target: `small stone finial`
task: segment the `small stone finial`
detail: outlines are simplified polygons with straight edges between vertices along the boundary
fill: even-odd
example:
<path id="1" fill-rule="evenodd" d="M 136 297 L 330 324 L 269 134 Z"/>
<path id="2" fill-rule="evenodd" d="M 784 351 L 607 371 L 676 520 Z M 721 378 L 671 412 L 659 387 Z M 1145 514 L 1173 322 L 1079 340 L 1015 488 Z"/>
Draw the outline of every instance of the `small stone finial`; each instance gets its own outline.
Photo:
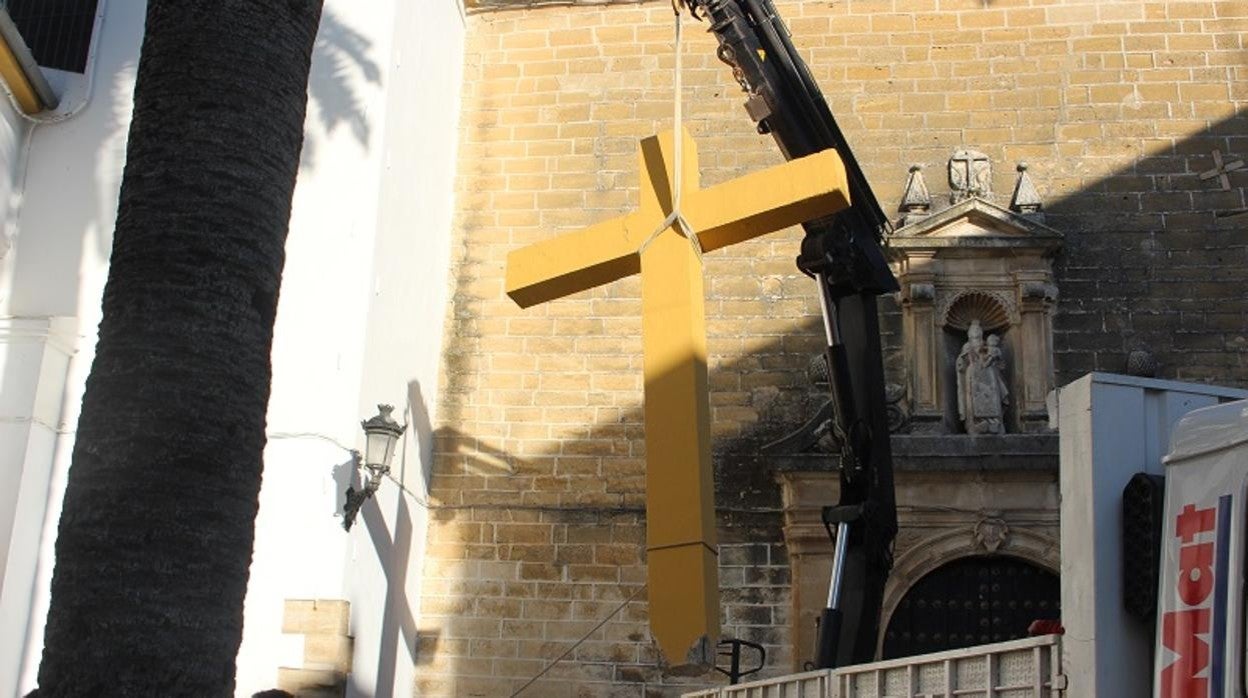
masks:
<path id="1" fill-rule="evenodd" d="M 1018 176 L 1009 208 L 1015 212 L 1030 218 L 1043 220 L 1042 201 L 1033 181 L 1027 171 L 1028 167 L 1026 163 L 1020 162 L 1017 166 Z"/>
<path id="2" fill-rule="evenodd" d="M 902 225 L 908 225 L 928 216 L 931 208 L 931 197 L 923 177 L 921 165 L 915 164 L 909 168 L 909 175 L 905 187 L 899 209 L 903 214 Z"/>

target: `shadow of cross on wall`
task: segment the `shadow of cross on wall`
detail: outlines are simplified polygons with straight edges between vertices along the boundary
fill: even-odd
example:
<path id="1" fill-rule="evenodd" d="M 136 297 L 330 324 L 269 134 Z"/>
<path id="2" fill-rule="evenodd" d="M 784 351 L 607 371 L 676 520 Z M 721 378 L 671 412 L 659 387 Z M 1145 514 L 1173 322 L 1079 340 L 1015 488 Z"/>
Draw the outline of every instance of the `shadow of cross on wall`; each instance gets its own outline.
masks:
<path id="1" fill-rule="evenodd" d="M 758 172 L 703 190 L 699 188 L 696 145 L 686 130 L 680 133 L 680 212 L 694 235 L 689 239 L 676 225 L 663 228 L 673 210 L 677 139 L 672 131 L 645 139 L 640 143 L 640 205 L 635 212 L 511 252 L 507 260 L 506 291 L 523 308 L 638 274 L 641 278 L 645 424 L 648 581 L 651 631 L 671 664 L 711 664 L 719 627 L 718 577 L 707 377 L 704 301 L 701 254 L 837 212 L 849 205 L 845 169 L 832 149 Z"/>
<path id="2" fill-rule="evenodd" d="M 379 496 L 370 497 L 361 508 L 360 512 L 386 582 L 376 679 L 374 685 L 380 695 L 387 695 L 398 675 L 398 649 L 401 642 L 413 664 L 420 664 L 421 634 L 417 628 L 413 612 L 414 602 L 408 598 L 407 585 L 413 542 L 414 529 L 409 497 L 418 505 L 425 506 L 404 485 L 409 472 L 408 447 L 399 447 L 400 460 L 395 481 L 397 502 L 394 508 L 394 532 L 389 529 Z M 407 386 L 407 402 L 404 418 L 411 436 L 421 451 L 431 446 L 434 435 L 428 409 L 418 380 L 410 380 Z M 350 471 L 353 487 L 360 488 L 360 470 L 353 459 Z M 428 491 L 427 472 L 418 468 L 424 491 Z M 419 457 L 414 465 L 422 462 Z"/>
<path id="3" fill-rule="evenodd" d="M 393 536 L 378 505 L 371 501 L 361 508 L 361 514 L 386 580 L 384 611 L 379 643 L 379 656 L 375 686 L 380 690 L 394 685 L 397 671 L 397 653 L 400 639 L 408 651 L 412 662 L 417 663 L 418 632 L 406 590 L 408 569 L 413 540 L 412 518 L 405 493 L 399 492 Z"/>

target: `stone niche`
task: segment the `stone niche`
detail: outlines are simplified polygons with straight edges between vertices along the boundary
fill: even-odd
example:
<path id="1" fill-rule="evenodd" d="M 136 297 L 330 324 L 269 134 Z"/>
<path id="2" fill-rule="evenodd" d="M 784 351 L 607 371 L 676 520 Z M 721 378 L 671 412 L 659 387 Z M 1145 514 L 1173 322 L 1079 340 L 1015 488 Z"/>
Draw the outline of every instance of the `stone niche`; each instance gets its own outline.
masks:
<path id="1" fill-rule="evenodd" d="M 1004 361 L 1002 374 L 1009 393 L 1001 419 L 1004 434 L 1047 430 L 1046 395 L 1053 389 L 1052 322 L 1057 296 L 1050 259 L 1061 247 L 1062 235 L 1042 223 L 1042 214 L 1018 192 L 1035 191 L 1022 168 L 1011 211 L 990 202 L 982 190 L 957 190 L 958 179 L 953 176 L 956 159 L 951 161 L 952 205 L 929 215 L 931 203 L 919 169 L 912 169 L 902 207 L 904 224 L 889 237 L 888 249 L 900 286 L 907 397 L 911 433 L 956 434 L 968 431 L 959 416 L 959 379 L 956 359 L 967 340 L 969 326 L 977 322 L 986 340 L 996 335 Z"/>

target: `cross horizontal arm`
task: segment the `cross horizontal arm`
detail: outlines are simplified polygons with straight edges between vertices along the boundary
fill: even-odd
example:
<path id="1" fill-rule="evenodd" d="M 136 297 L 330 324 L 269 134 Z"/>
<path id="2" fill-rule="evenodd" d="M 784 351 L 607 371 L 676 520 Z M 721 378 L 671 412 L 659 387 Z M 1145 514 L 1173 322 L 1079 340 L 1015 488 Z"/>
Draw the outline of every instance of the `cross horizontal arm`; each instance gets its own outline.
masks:
<path id="1" fill-rule="evenodd" d="M 708 252 L 840 211 L 850 205 L 848 194 L 849 189 L 845 167 L 836 151 L 830 149 L 741 177 L 695 193 L 683 207 L 685 217 L 700 241 L 703 251 Z"/>
<path id="2" fill-rule="evenodd" d="M 525 308 L 597 286 L 637 273 L 640 267 L 637 226 L 629 215 L 605 221 L 581 230 L 539 242 L 510 252 L 506 264 L 505 287 L 507 295 L 521 307 Z"/>
<path id="3" fill-rule="evenodd" d="M 711 251 L 842 210 L 849 205 L 846 170 L 835 150 L 826 150 L 712 187 L 687 193 L 682 213 L 705 251 Z M 508 253 L 505 291 L 520 307 L 528 307 L 614 281 L 640 271 L 639 248 L 656 222 L 643 211 L 605 221 L 581 230 L 539 242 Z M 668 177 L 654 162 L 642 162 L 652 177 Z M 671 204 L 659 196 L 659 207 L 666 216 Z M 654 152 L 660 163 L 668 158 Z M 690 144 L 691 155 L 697 153 Z"/>

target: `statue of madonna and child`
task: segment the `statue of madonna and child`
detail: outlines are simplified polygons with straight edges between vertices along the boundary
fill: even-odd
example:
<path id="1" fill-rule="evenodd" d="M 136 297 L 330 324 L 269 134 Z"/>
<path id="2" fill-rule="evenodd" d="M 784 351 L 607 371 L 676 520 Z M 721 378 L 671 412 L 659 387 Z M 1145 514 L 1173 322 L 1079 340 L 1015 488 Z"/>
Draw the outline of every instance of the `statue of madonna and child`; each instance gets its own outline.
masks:
<path id="1" fill-rule="evenodd" d="M 958 414 L 967 434 L 1005 434 L 1005 409 L 1009 401 L 1009 392 L 1004 375 L 1004 360 L 998 335 L 991 335 L 985 340 L 979 320 L 973 320 L 967 331 L 968 338 L 962 347 L 956 361 Z"/>

